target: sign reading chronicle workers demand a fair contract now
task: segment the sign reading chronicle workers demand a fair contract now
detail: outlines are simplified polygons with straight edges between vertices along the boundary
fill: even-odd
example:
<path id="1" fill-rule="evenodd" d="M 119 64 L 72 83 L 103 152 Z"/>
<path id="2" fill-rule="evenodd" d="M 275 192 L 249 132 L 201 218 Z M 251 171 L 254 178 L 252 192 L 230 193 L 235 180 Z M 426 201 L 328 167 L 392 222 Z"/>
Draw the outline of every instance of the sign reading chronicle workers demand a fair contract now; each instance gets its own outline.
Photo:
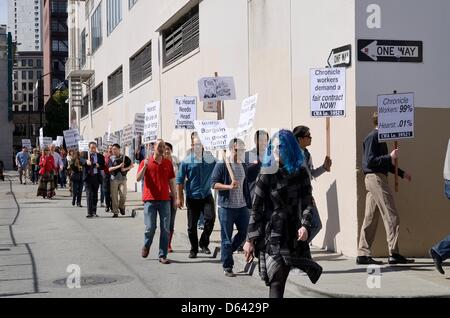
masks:
<path id="1" fill-rule="evenodd" d="M 414 93 L 405 93 L 401 94 L 378 95 L 378 132 L 379 140 L 392 140 L 414 138 Z"/>
<path id="2" fill-rule="evenodd" d="M 345 96 L 346 88 L 346 69 L 341 67 L 337 68 L 331 68 L 311 69 L 310 73 L 311 93 L 311 115 L 314 117 L 345 117 L 346 113 L 346 106 L 345 108 L 346 100 Z"/>

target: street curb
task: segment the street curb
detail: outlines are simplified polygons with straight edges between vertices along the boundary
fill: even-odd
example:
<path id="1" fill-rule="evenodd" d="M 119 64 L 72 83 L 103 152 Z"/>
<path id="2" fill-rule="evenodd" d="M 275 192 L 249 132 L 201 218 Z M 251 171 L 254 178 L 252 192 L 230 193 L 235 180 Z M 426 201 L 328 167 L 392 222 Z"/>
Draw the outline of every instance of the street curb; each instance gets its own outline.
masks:
<path id="1" fill-rule="evenodd" d="M 328 297 L 337 298 L 374 298 L 372 299 L 381 298 L 379 299 L 388 298 L 402 299 L 413 298 L 450 298 L 450 294 L 428 295 L 424 296 L 422 295 L 400 296 L 402 295 L 390 295 L 380 296 L 374 295 L 354 294 L 338 293 L 330 291 L 323 291 L 322 289 L 318 289 L 312 288 L 305 284 L 300 283 L 294 280 L 292 275 L 288 277 L 288 281 L 292 284 L 302 288 L 310 292 Z M 235 258 L 235 263 L 244 266 L 244 271 L 250 275 L 255 276 L 259 279 L 258 271 L 256 270 L 253 272 L 249 273 L 246 269 L 250 266 L 240 257 Z M 253 261 L 252 265 L 255 269 L 257 268 L 257 261 Z"/>

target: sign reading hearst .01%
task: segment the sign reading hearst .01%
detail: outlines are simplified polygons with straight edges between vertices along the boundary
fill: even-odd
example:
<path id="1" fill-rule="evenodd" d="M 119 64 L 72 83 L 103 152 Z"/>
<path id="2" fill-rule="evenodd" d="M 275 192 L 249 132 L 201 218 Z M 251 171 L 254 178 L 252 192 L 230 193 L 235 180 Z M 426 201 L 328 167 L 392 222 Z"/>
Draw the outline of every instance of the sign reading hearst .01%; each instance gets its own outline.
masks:
<path id="1" fill-rule="evenodd" d="M 414 93 L 404 93 L 400 94 L 378 95 L 378 130 L 379 140 L 393 140 L 414 138 Z"/>

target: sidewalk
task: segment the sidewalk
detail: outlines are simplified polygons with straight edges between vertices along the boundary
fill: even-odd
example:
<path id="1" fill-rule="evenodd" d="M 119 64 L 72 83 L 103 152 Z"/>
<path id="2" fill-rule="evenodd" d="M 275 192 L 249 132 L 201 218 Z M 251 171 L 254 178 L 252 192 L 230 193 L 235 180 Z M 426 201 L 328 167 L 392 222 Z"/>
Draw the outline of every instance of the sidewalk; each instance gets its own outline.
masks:
<path id="1" fill-rule="evenodd" d="M 388 298 L 411 297 L 450 297 L 450 263 L 446 264 L 447 275 L 442 275 L 437 272 L 431 259 L 416 259 L 415 264 L 389 266 L 386 259 L 378 258 L 386 263 L 378 268 L 356 265 L 355 258 L 350 258 L 313 247 L 312 252 L 313 257 L 323 268 L 322 276 L 317 284 L 313 285 L 303 272 L 295 270 L 290 273 L 289 282 L 325 296 L 334 297 L 381 297 Z M 176 220 L 176 228 L 174 241 L 175 247 L 178 240 L 187 240 L 187 223 L 186 210 L 178 210 Z M 212 234 L 210 248 L 213 252 L 216 247 L 220 247 L 220 225 L 216 218 L 215 228 Z M 137 208 L 142 206 L 139 193 L 130 192 L 127 201 L 129 207 Z M 247 268 L 242 254 L 235 254 L 236 272 Z M 253 267 L 253 276 L 259 280 L 258 269 Z M 220 259 L 220 252 L 217 258 Z"/>

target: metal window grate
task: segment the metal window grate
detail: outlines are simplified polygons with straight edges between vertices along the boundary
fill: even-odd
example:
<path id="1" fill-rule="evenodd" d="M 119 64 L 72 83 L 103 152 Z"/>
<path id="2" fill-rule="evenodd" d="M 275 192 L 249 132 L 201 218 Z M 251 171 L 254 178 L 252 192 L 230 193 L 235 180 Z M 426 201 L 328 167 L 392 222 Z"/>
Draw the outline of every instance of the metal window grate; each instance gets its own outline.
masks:
<path id="1" fill-rule="evenodd" d="M 185 56 L 199 47 L 199 7 L 197 5 L 177 21 L 169 28 L 163 31 L 163 43 L 164 47 L 163 62 L 164 67 L 165 67 L 173 63 L 179 59 Z"/>
<path id="2" fill-rule="evenodd" d="M 108 77 L 108 102 L 123 93 L 123 70 L 122 66 L 109 76 Z"/>
<path id="3" fill-rule="evenodd" d="M 130 59 L 130 87 L 133 87 L 144 80 L 152 75 L 152 47 L 150 41 L 146 46 L 139 51 L 132 57 Z"/>
<path id="4" fill-rule="evenodd" d="M 103 83 L 100 83 L 99 85 L 92 90 L 92 102 L 93 110 L 95 110 L 102 106 L 103 104 Z"/>

